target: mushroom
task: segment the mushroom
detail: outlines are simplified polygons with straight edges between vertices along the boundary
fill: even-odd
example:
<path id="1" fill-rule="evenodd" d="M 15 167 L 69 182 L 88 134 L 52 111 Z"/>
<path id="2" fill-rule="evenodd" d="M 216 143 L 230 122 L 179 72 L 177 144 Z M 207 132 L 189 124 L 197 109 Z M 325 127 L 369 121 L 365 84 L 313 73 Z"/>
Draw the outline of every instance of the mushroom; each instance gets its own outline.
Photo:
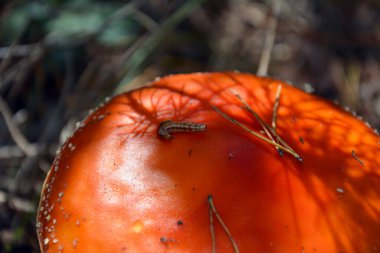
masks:
<path id="1" fill-rule="evenodd" d="M 37 217 L 37 231 L 42 252 L 279 252 L 346 252 L 374 252 L 380 249 L 380 137 L 362 121 L 328 101 L 304 92 L 282 81 L 246 74 L 228 73 L 201 73 L 169 76 L 155 81 L 149 86 L 115 96 L 88 116 L 60 149 L 43 186 Z M 169 138 L 159 138 L 160 129 L 164 125 L 169 132 Z"/>

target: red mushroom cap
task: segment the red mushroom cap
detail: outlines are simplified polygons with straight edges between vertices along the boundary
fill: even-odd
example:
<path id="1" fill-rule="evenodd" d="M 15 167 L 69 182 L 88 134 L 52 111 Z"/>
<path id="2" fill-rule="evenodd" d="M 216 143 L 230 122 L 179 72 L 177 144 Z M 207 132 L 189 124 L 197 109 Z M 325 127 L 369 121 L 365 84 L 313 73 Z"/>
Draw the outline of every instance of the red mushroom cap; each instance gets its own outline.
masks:
<path id="1" fill-rule="evenodd" d="M 364 123 L 332 103 L 304 92 L 281 81 L 236 73 L 209 73 L 201 74 L 174 75 L 157 80 L 147 87 L 116 96 L 94 111 L 65 143 L 56 158 L 44 184 L 37 219 L 38 235 L 42 252 L 212 252 L 214 248 L 218 252 L 320 252 L 376 252 L 380 246 L 380 138 Z M 267 137 L 261 124 L 247 109 L 247 104 L 270 129 L 276 98 L 278 103 L 275 133 L 304 161 L 298 161 L 289 151 L 280 155 L 274 144 L 265 141 L 235 124 L 240 123 L 262 136 Z M 160 123 L 171 120 L 164 130 L 169 130 L 170 138 L 158 138 Z M 279 85 L 283 88 L 278 96 Z M 282 143 L 275 138 L 274 143 Z"/>

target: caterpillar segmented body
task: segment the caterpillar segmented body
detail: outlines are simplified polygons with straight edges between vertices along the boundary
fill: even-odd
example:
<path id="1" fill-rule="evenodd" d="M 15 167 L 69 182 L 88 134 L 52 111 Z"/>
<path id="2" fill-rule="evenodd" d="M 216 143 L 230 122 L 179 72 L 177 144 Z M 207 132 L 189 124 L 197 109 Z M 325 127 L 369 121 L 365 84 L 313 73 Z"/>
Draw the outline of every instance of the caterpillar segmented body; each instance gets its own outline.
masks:
<path id="1" fill-rule="evenodd" d="M 205 124 L 196 123 L 188 122 L 176 122 L 169 120 L 161 122 L 158 128 L 158 136 L 166 140 L 169 140 L 173 138 L 172 134 L 178 132 L 196 132 L 205 131 L 207 128 Z"/>

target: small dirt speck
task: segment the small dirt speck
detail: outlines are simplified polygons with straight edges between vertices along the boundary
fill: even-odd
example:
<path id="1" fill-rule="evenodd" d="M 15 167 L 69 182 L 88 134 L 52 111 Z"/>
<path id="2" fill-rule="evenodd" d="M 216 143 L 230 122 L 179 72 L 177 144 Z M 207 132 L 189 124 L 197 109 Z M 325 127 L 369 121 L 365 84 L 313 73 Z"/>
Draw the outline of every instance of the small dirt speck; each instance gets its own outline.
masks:
<path id="1" fill-rule="evenodd" d="M 165 237 L 161 237 L 160 240 L 161 242 L 166 244 L 168 241 L 169 240 Z"/>

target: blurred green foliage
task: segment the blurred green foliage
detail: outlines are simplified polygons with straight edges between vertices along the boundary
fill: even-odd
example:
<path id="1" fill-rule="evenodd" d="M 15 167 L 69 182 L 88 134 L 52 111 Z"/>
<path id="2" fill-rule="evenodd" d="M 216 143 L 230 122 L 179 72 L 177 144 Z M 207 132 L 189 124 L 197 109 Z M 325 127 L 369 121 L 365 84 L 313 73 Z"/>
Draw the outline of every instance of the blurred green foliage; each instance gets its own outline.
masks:
<path id="1" fill-rule="evenodd" d="M 107 27 L 103 27 L 110 15 L 114 13 L 123 6 L 123 2 L 101 2 L 86 0 L 81 0 L 77 1 L 28 1 L 13 4 L 12 11 L 6 14 L 2 17 L 0 25 L 1 39 L 2 44 L 10 44 L 28 28 L 32 29 L 27 32 L 29 34 L 26 43 L 32 43 L 38 41 L 41 37 L 46 36 L 49 41 L 63 45 L 70 41 L 74 38 L 90 36 L 95 36 L 97 41 L 107 46 L 111 46 L 124 45 L 131 42 L 131 36 L 135 38 L 140 29 L 141 25 L 135 20 L 133 15 L 107 24 Z"/>

